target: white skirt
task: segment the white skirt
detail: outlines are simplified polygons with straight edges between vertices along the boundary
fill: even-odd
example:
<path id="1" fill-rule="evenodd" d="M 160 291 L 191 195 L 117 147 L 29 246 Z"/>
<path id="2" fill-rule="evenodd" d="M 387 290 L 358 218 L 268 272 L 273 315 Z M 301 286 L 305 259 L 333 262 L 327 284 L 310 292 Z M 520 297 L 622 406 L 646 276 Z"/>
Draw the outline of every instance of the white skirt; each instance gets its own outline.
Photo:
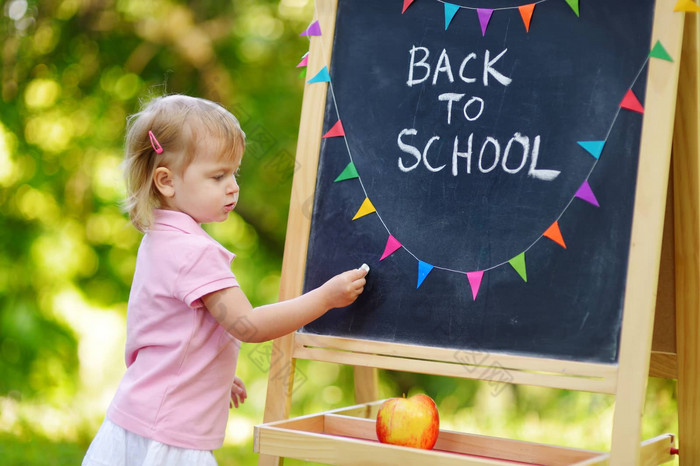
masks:
<path id="1" fill-rule="evenodd" d="M 217 463 L 211 451 L 201 450 L 185 449 L 167 445 L 141 436 L 128 431 L 115 424 L 106 418 L 92 442 L 82 462 L 82 466 L 217 466 Z"/>

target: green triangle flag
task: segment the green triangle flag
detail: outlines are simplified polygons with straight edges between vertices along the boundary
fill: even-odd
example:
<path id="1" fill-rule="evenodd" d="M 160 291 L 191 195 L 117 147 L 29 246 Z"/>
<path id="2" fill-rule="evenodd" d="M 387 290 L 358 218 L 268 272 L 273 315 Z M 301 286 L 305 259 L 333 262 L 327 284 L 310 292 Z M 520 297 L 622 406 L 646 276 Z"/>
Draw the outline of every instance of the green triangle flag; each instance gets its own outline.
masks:
<path id="1" fill-rule="evenodd" d="M 353 162 L 350 162 L 340 174 L 333 182 L 337 182 L 352 179 L 359 178 L 359 175 Z"/>
<path id="2" fill-rule="evenodd" d="M 672 57 L 668 53 L 659 40 L 658 39 L 656 43 L 650 52 L 649 57 L 662 59 L 668 61 L 673 62 Z"/>
<path id="3" fill-rule="evenodd" d="M 513 258 L 509 261 L 510 265 L 514 268 L 525 282 L 527 282 L 526 268 L 525 261 L 525 253 L 523 252 L 517 256 Z"/>
<path id="4" fill-rule="evenodd" d="M 566 1 L 568 4 L 570 6 L 577 16 L 577 17 L 580 16 L 579 9 L 579 0 L 566 0 Z"/>
<path id="5" fill-rule="evenodd" d="M 299 73 L 298 78 L 305 78 L 307 73 L 307 68 L 303 68 L 301 72 Z"/>

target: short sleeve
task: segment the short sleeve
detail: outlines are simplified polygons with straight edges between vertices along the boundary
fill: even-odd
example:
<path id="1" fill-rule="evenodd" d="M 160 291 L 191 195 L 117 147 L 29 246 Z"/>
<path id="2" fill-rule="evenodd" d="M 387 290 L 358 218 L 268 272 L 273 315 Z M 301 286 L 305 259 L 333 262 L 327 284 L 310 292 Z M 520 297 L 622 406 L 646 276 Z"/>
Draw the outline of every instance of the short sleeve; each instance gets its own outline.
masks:
<path id="1" fill-rule="evenodd" d="M 231 261 L 236 256 L 211 239 L 200 237 L 195 237 L 190 242 L 184 255 L 184 260 L 175 284 L 175 296 L 189 306 L 195 308 L 204 307 L 200 298 L 205 295 L 222 289 L 239 286 L 237 281 L 231 269 Z"/>

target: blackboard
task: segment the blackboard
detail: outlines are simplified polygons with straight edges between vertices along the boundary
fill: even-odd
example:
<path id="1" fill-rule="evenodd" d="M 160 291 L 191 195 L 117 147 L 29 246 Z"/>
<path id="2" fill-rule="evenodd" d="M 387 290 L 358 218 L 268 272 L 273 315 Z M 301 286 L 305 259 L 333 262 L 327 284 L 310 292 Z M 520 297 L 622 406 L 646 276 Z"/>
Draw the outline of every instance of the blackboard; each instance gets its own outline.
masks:
<path id="1" fill-rule="evenodd" d="M 607 363 L 617 362 L 641 128 L 643 113 L 619 106 L 629 90 L 643 108 L 653 13 L 652 1 L 582 1 L 578 12 L 565 0 L 548 0 L 536 3 L 528 32 L 515 1 L 487 2 L 493 11 L 484 32 L 478 16 L 484 1 L 464 0 L 454 7 L 436 0 L 417 0 L 402 13 L 401 1 L 339 0 L 323 131 L 341 122 L 345 135 L 322 139 L 306 264 L 304 291 L 316 288 L 335 273 L 367 263 L 371 268 L 365 293 L 351 306 L 333 311 L 303 328 L 302 332 L 402 343 Z M 380 261 L 390 234 L 404 246 Z M 352 220 L 367 196 L 377 212 Z M 484 271 L 476 297 L 465 273 Z M 565 246 L 542 235 L 556 221 Z M 335 181 L 352 160 L 360 178 Z M 595 200 L 574 195 L 584 186 L 590 188 Z M 509 261 L 524 257 L 525 267 L 513 267 Z M 434 266 L 420 283 L 419 271 Z"/>

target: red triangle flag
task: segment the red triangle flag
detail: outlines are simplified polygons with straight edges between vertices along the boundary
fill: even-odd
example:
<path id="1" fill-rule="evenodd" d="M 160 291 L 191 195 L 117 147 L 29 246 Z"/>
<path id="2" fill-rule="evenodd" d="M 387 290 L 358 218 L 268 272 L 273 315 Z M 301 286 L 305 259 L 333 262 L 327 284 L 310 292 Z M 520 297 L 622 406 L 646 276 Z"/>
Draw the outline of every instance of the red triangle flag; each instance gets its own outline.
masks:
<path id="1" fill-rule="evenodd" d="M 414 0 L 404 0 L 403 5 L 402 14 L 405 12 L 408 7 L 412 4 Z"/>
<path id="2" fill-rule="evenodd" d="M 644 110 L 640 102 L 631 89 L 630 88 L 627 92 L 620 105 L 623 108 L 641 113 L 644 113 Z"/>
<path id="3" fill-rule="evenodd" d="M 342 124 L 340 120 L 339 119 L 332 128 L 321 137 L 324 138 L 328 138 L 332 137 L 345 136 L 345 133 Z"/>
<path id="4" fill-rule="evenodd" d="M 535 3 L 531 3 L 533 4 L 528 4 L 520 6 L 518 8 L 527 32 L 529 32 L 529 29 L 532 16 L 535 7 Z"/>
<path id="5" fill-rule="evenodd" d="M 561 246 L 566 249 L 566 245 L 561 234 L 560 227 L 559 229 L 558 221 L 555 221 L 544 233 L 543 235 L 548 238 L 555 242 Z"/>

